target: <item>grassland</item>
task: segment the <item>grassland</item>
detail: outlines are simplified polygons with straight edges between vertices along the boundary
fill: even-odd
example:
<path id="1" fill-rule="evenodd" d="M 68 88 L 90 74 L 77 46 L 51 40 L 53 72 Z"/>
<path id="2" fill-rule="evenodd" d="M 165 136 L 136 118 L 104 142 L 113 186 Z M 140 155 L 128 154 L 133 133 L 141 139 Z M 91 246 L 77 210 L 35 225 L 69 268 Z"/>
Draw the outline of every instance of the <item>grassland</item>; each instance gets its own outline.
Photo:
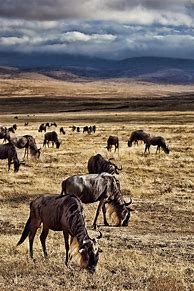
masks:
<path id="1" fill-rule="evenodd" d="M 7 172 L 7 161 L 0 161 L 0 237 L 1 241 L 0 248 L 0 290 L 104 290 L 181 290 L 194 290 L 194 170 L 193 166 L 194 154 L 194 115 L 192 111 L 134 112 L 109 111 L 99 112 L 60 113 L 34 114 L 33 109 L 30 114 L 18 114 L 18 120 L 14 119 L 14 114 L 5 114 L 0 116 L 0 124 L 6 125 L 19 124 L 15 135 L 31 134 L 35 137 L 38 145 L 42 147 L 43 135 L 36 130 L 41 122 L 56 121 L 58 125 L 56 130 L 59 134 L 59 127 L 63 125 L 67 134 L 59 136 L 62 142 L 60 149 L 52 148 L 42 148 L 41 159 L 37 162 L 31 159 L 22 167 L 18 173 Z M 90 156 L 99 152 L 107 158 L 114 158 L 116 163 L 123 166 L 123 170 L 118 177 L 120 181 L 123 194 L 126 199 L 131 196 L 133 200 L 132 206 L 134 210 L 128 227 L 106 227 L 102 225 L 102 215 L 98 218 L 103 237 L 99 242 L 102 251 L 96 273 L 92 275 L 78 268 L 66 269 L 64 262 L 64 245 L 62 233 L 50 232 L 47 241 L 49 260 L 44 260 L 39 240 L 39 233 L 36 237 L 34 247 L 34 256 L 36 260 L 32 262 L 28 256 L 28 241 L 16 249 L 16 244 L 20 236 L 29 213 L 29 204 L 35 197 L 45 194 L 60 194 L 60 185 L 62 180 L 70 175 L 87 173 L 87 162 Z M 151 147 L 151 155 L 143 155 L 144 147 L 143 143 L 131 148 L 127 148 L 127 141 L 132 130 L 142 128 L 154 135 L 160 135 L 164 136 L 171 150 L 168 156 L 163 153 L 155 156 L 155 148 Z M 108 153 L 105 148 L 107 138 L 110 134 L 119 136 L 120 142 L 120 148 L 119 153 Z M 96 233 L 91 226 L 97 204 L 84 206 L 87 226 L 92 238 Z M 71 132 L 71 125 L 81 126 L 97 124 L 97 132 L 91 135 Z M 19 158 L 23 157 L 23 150 L 18 150 Z M 29 122 L 28 127 L 24 126 L 25 121 Z M 192 90 L 184 88 L 182 92 Z"/>
<path id="2" fill-rule="evenodd" d="M 85 115 L 72 115 L 42 115 L 34 117 L 28 128 L 24 127 L 22 116 L 19 117 L 17 134 L 31 133 L 41 146 L 43 138 L 42 134 L 37 132 L 38 124 L 44 120 L 57 120 L 58 126 L 63 125 L 66 130 L 66 135 L 60 137 L 62 141 L 61 149 L 42 149 L 41 161 L 37 162 L 30 160 L 16 175 L 12 172 L 8 173 L 6 162 L 1 162 L 1 170 L 0 182 L 2 186 L 1 191 L 1 244 L 0 248 L 1 258 L 1 290 L 57 290 L 96 289 L 101 290 L 160 290 L 192 290 L 194 279 L 193 224 L 194 220 L 193 177 L 193 165 L 194 151 L 192 139 L 194 132 L 190 114 L 171 113 L 159 114 L 117 114 L 107 115 L 96 114 L 97 130 L 96 135 L 86 135 L 82 133 L 73 133 L 70 128 L 72 124 L 84 126 L 83 119 Z M 99 244 L 104 251 L 101 255 L 97 273 L 92 276 L 83 271 L 69 270 L 65 268 L 63 259 L 64 251 L 62 235 L 57 233 L 50 233 L 48 240 L 49 256 L 49 261 L 44 262 L 38 238 L 35 242 L 35 252 L 36 262 L 32 263 L 27 256 L 27 243 L 16 250 L 15 246 L 28 215 L 29 209 L 29 202 L 36 196 L 48 193 L 59 193 L 61 180 L 72 174 L 87 173 L 87 159 L 98 151 L 107 158 L 114 157 L 118 164 L 122 164 L 123 170 L 119 177 L 123 193 L 127 199 L 128 195 L 132 195 L 134 212 L 129 227 L 125 228 L 106 227 L 102 226 L 103 238 Z M 166 138 L 171 150 L 169 157 L 162 153 L 158 156 L 154 155 L 155 149 L 151 149 L 151 153 L 148 157 L 143 155 L 143 145 L 127 149 L 127 140 L 130 133 L 134 128 L 144 128 L 153 134 L 161 134 Z M 119 136 L 121 145 L 119 154 L 108 154 L 104 148 L 108 134 L 115 134 Z M 85 207 L 87 223 L 91 235 L 95 236 L 95 232 L 90 228 L 96 204 Z M 1 123 L 8 123 L 7 119 L 11 120 L 12 116 L 1 117 Z M 22 157 L 24 151 L 20 150 L 18 155 Z M 92 125 L 94 120 L 92 115 L 91 120 Z M 135 116 L 139 121 L 134 122 Z M 87 125 L 90 120 L 88 114 Z M 145 125 L 145 120 L 150 122 Z"/>

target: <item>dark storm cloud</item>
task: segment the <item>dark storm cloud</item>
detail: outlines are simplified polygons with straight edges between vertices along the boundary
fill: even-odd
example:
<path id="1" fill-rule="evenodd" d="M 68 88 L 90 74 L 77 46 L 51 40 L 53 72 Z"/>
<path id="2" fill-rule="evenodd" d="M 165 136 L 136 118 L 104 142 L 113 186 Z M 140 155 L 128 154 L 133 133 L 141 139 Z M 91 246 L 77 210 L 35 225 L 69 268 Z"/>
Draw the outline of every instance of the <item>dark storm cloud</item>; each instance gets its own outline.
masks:
<path id="1" fill-rule="evenodd" d="M 193 9 L 191 9 L 193 1 L 187 0 L 164 0 L 160 1 L 148 0 L 70 0 L 24 0 L 0 0 L 0 17 L 16 18 L 30 20 L 39 20 L 44 21 L 48 20 L 73 19 L 88 19 L 92 20 L 96 19 L 111 20 L 125 22 L 145 24 L 149 24 L 165 22 L 169 25 L 172 19 L 172 24 L 181 24 L 190 25 L 192 21 Z"/>
<path id="2" fill-rule="evenodd" d="M 15 18 L 33 20 L 47 20 L 75 18 L 82 17 L 86 16 L 82 8 L 82 1 L 83 3 L 86 1 L 72 0 L 74 1 L 58 0 L 14 0 L 0 0 L 0 16 L 2 17 Z"/>

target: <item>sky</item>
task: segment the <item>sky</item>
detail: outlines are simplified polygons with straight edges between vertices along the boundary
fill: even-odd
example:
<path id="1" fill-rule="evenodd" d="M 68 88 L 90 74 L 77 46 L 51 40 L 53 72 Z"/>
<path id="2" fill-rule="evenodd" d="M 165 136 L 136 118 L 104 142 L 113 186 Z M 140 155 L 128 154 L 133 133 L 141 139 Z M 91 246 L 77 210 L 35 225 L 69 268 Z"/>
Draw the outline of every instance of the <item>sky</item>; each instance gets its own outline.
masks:
<path id="1" fill-rule="evenodd" d="M 182 58 L 190 58 L 194 59 L 194 0 L 81 0 L 0 0 L 0 52 L 44 53 L 49 53 L 54 54 L 61 53 L 113 59 L 122 59 L 131 57 L 148 56 L 156 56 Z"/>

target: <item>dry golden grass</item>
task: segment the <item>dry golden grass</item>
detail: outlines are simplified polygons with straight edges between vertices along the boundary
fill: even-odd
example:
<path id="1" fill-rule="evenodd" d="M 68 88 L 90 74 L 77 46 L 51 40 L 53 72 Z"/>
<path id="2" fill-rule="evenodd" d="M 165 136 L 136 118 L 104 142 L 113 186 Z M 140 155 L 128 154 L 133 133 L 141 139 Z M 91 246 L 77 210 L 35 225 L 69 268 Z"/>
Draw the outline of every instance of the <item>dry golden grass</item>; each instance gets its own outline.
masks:
<path id="1" fill-rule="evenodd" d="M 120 96 L 120 97 L 124 98 L 129 96 L 134 97 L 141 97 L 164 96 L 162 97 L 168 96 L 171 92 L 175 93 L 194 92 L 194 85 L 186 85 L 156 84 L 147 82 L 135 81 L 127 79 L 115 79 L 95 80 L 81 79 L 73 81 L 62 81 L 54 79 L 44 76 L 40 74 L 26 74 L 23 76 L 21 75 L 18 79 L 0 78 L 0 97 L 6 96 L 11 97 L 19 96 L 22 97 L 47 96 L 51 97 L 55 96 L 78 97 L 96 97 L 100 98 L 109 97 L 111 98 Z"/>
<path id="2" fill-rule="evenodd" d="M 27 119 L 26 115 L 19 115 L 19 121 L 14 120 L 14 116 L 6 115 L 0 118 L 0 124 L 11 125 L 16 121 L 18 125 L 17 135 L 32 134 L 36 139 L 38 145 L 42 146 L 43 134 L 37 131 L 40 122 L 57 121 L 57 133 L 60 126 L 65 126 L 66 135 L 61 135 L 62 145 L 60 149 L 50 148 L 42 149 L 41 159 L 37 162 L 30 160 L 22 167 L 18 173 L 7 172 L 7 161 L 1 161 L 0 166 L 0 237 L 1 241 L 0 248 L 1 263 L 0 268 L 0 290 L 126 290 L 180 290 L 194 290 L 194 170 L 193 166 L 194 154 L 194 119 L 193 112 L 125 113 L 108 113 L 63 114 L 46 114 L 30 115 Z M 102 225 L 102 215 L 98 220 L 103 237 L 99 242 L 102 251 L 96 273 L 92 275 L 78 268 L 66 269 L 64 262 L 64 254 L 65 250 L 62 233 L 50 232 L 47 241 L 49 260 L 43 258 L 38 233 L 35 240 L 34 247 L 35 263 L 28 258 L 28 241 L 16 249 L 16 244 L 20 236 L 29 213 L 29 202 L 41 194 L 55 194 L 60 193 L 61 181 L 70 175 L 87 173 L 87 162 L 90 156 L 99 152 L 107 158 L 113 157 L 118 164 L 123 166 L 122 173 L 118 176 L 121 184 L 122 191 L 126 199 L 131 195 L 133 201 L 132 206 L 134 210 L 128 227 L 106 227 Z M 151 154 L 143 156 L 144 144 L 131 148 L 127 148 L 127 140 L 133 129 L 144 129 L 152 134 L 164 136 L 171 150 L 169 157 L 163 153 L 155 156 L 155 148 L 151 146 Z M 104 147 L 109 134 L 120 136 L 120 148 L 119 153 L 108 153 Z M 97 204 L 84 206 L 87 225 L 91 236 L 95 237 L 96 233 L 91 227 Z M 97 124 L 97 132 L 91 135 L 72 132 L 70 128 L 73 124 L 79 126 Z M 24 123 L 28 118 L 29 126 L 25 128 Z M 23 150 L 18 150 L 19 157 L 23 156 Z"/>

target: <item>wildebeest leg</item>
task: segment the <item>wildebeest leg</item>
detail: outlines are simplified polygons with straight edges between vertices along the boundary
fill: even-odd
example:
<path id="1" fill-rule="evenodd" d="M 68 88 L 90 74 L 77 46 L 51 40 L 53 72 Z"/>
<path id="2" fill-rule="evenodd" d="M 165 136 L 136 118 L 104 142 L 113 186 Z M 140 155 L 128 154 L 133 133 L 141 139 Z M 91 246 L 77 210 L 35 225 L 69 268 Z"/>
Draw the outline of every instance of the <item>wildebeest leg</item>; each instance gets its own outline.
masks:
<path id="1" fill-rule="evenodd" d="M 63 230 L 63 234 L 65 242 L 66 256 L 65 263 L 67 267 L 68 262 L 69 252 L 69 240 L 68 242 L 69 237 L 68 233 L 64 231 Z"/>
<path id="2" fill-rule="evenodd" d="M 105 204 L 103 204 L 102 209 L 104 221 L 104 225 L 107 226 L 110 224 L 107 222 L 106 215 L 106 209 Z"/>
<path id="3" fill-rule="evenodd" d="M 46 243 L 45 245 L 47 234 L 48 236 L 49 229 L 43 227 L 42 234 L 41 232 L 40 239 L 43 251 L 45 257 L 49 256 L 48 255 L 46 248 Z"/>
<path id="4" fill-rule="evenodd" d="M 96 224 L 98 216 L 102 207 L 104 203 L 104 199 L 101 199 L 98 206 L 95 217 L 93 224 L 94 229 L 96 229 Z"/>
<path id="5" fill-rule="evenodd" d="M 9 172 L 12 160 L 11 158 L 8 158 L 8 170 Z"/>
<path id="6" fill-rule="evenodd" d="M 145 154 L 148 148 L 148 145 L 146 143 L 144 153 Z"/>
<path id="7" fill-rule="evenodd" d="M 25 147 L 23 159 L 25 158 L 26 154 L 26 149 Z"/>
<path id="8" fill-rule="evenodd" d="M 37 224 L 37 221 L 33 222 L 32 220 L 31 222 L 31 227 L 29 235 L 29 245 L 30 253 L 30 257 L 33 258 L 33 244 L 34 238 L 38 228 L 40 225 L 41 224 Z"/>

